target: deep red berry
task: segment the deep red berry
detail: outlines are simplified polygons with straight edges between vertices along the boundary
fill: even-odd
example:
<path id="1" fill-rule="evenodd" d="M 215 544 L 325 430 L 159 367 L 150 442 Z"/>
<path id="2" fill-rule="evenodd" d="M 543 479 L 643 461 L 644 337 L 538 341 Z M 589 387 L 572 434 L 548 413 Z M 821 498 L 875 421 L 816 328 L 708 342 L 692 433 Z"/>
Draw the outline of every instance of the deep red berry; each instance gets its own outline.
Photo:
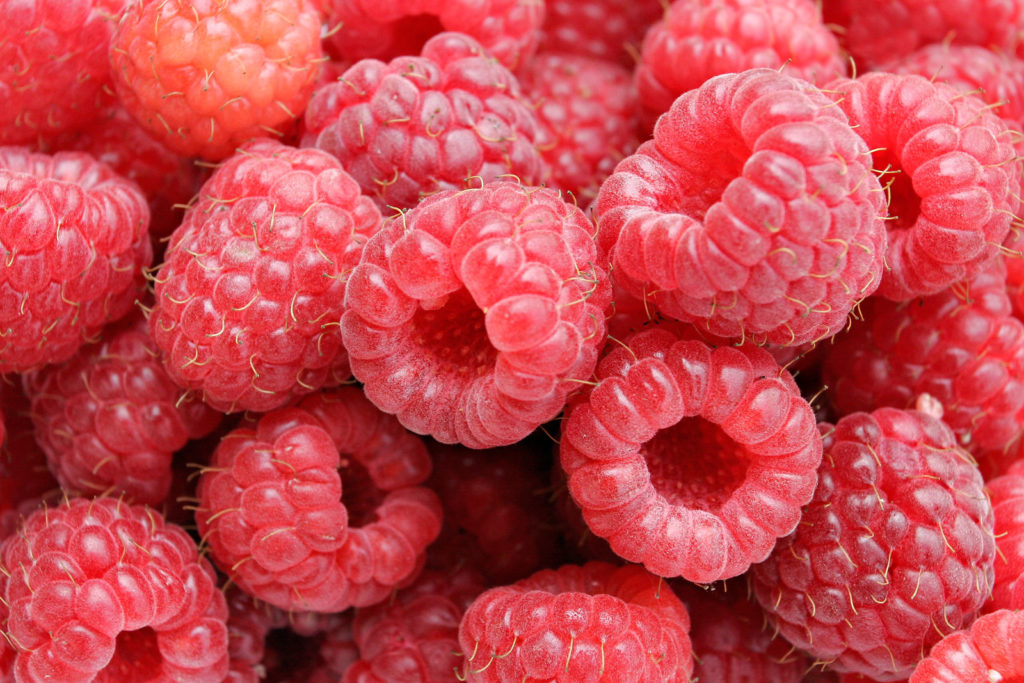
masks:
<path id="1" fill-rule="evenodd" d="M 928 657 L 919 663 L 910 677 L 909 683 L 961 683 L 967 681 L 977 681 L 981 683 L 1015 683 L 1024 679 L 1024 611 L 1002 610 L 982 616 L 967 629 L 949 635 L 933 647 Z"/>
<path id="2" fill-rule="evenodd" d="M 44 499 L 54 501 L 60 498 L 60 486 L 48 469 L 45 454 L 36 441 L 31 416 L 31 404 L 17 381 L 7 386 L 0 379 L 0 411 L 7 437 L 0 439 L 0 541 L 15 532 L 23 517 L 40 505 Z"/>
<path id="3" fill-rule="evenodd" d="M 664 0 L 545 0 L 545 16 L 540 42 L 542 51 L 576 54 L 618 63 L 631 69 L 635 64 L 635 58 L 646 30 L 661 17 L 664 11 Z"/>
<path id="4" fill-rule="evenodd" d="M 988 611 L 1003 609 L 1024 610 L 1024 461 L 1019 461 L 1004 474 L 986 482 L 986 490 L 991 500 L 995 518 L 995 532 L 998 554 L 994 565 L 995 579 L 991 599 L 986 607 Z"/>

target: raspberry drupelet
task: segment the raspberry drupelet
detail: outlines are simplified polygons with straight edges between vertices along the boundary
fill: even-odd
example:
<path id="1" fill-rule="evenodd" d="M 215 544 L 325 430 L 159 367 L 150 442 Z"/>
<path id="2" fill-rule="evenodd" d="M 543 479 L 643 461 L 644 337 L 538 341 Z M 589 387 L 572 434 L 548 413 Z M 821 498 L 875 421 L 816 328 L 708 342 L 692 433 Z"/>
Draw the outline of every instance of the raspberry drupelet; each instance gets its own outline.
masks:
<path id="1" fill-rule="evenodd" d="M 545 0 L 545 18 L 540 39 L 540 51 L 574 54 L 618 63 L 631 69 L 635 66 L 636 58 L 645 33 L 652 24 L 663 16 L 665 5 L 664 0 Z"/>
<path id="2" fill-rule="evenodd" d="M 1015 683 L 1024 679 L 1024 611 L 999 610 L 982 616 L 967 629 L 948 635 L 933 647 L 928 657 L 919 663 L 910 677 L 909 683 L 962 683 L 968 681 L 982 683 Z"/>
<path id="3" fill-rule="evenodd" d="M 881 407 L 872 413 L 855 413 L 842 418 L 833 426 L 823 423 L 820 427 L 825 434 L 825 452 L 815 493 L 794 533 L 779 542 L 769 559 L 753 568 L 752 579 L 756 598 L 785 639 L 838 672 L 864 675 L 880 682 L 905 680 L 935 642 L 972 622 L 992 591 L 996 543 L 993 533 L 993 512 L 979 472 L 969 455 L 957 446 L 953 431 L 936 417 L 923 412 Z"/>
<path id="4" fill-rule="evenodd" d="M 592 236 L 593 226 L 579 208 L 565 202 L 556 191 L 501 180 L 472 190 L 442 192 L 425 200 L 414 209 L 391 220 L 367 245 L 362 259 L 349 280 L 341 329 L 354 376 L 363 383 L 367 397 L 385 412 L 395 414 L 406 428 L 445 443 L 459 443 L 475 449 L 514 444 L 560 413 L 570 392 L 591 374 L 605 336 L 604 311 L 612 294 Z"/>
<path id="5" fill-rule="evenodd" d="M 537 116 L 522 95 L 517 79 L 469 36 L 447 32 L 429 39 L 418 56 L 400 56 L 387 63 L 369 58 L 356 63 L 335 82 L 317 89 L 305 113 L 303 147 L 315 146 L 336 156 L 382 210 L 413 208 L 423 197 L 444 190 L 474 187 L 502 176 L 516 176 L 525 184 L 538 184 L 546 175 L 545 163 L 535 145 L 539 135 Z"/>
<path id="6" fill-rule="evenodd" d="M 808 83 L 768 68 L 715 77 L 679 98 L 656 125 L 653 138 L 619 164 L 614 174 L 602 185 L 597 201 L 599 244 L 610 253 L 615 281 L 633 296 L 653 301 L 663 314 L 695 324 L 715 336 L 762 344 L 795 345 L 827 338 L 842 329 L 854 304 L 874 291 L 882 277 L 886 237 L 882 221 L 885 197 L 871 168 L 870 151 L 832 101 Z"/>
<path id="7" fill-rule="evenodd" d="M 748 347 L 711 347 L 699 341 L 685 341 L 666 328 L 641 331 L 610 350 L 597 367 L 595 386 L 571 401 L 562 430 L 560 457 L 572 495 L 591 531 L 609 542 L 613 550 L 626 561 L 641 563 L 654 574 L 706 583 L 737 576 L 769 555 L 778 538 L 792 532 L 800 518 L 801 506 L 811 500 L 823 449 L 812 411 L 792 379 L 765 350 Z"/>
<path id="8" fill-rule="evenodd" d="M 994 584 L 991 599 L 986 606 L 987 611 L 1006 609 L 1024 610 L 1024 459 L 1013 465 L 1007 472 L 986 482 L 986 490 L 991 500 L 995 518 L 995 532 L 998 555 L 994 565 Z"/>
<path id="9" fill-rule="evenodd" d="M 110 48 L 110 66 L 121 103 L 151 135 L 179 154 L 216 161 L 230 156 L 237 147 L 256 137 L 287 134 L 306 106 L 315 84 L 322 55 L 320 18 L 312 0 L 233 0 L 229 1 L 136 0 L 124 12 Z"/>
<path id="10" fill-rule="evenodd" d="M 146 200 L 136 184 L 120 176 L 88 154 L 78 152 L 34 153 L 23 147 L 0 147 L 0 252 L 5 255 L 0 261 L 0 373 L 23 372 L 68 359 L 86 341 L 95 338 L 105 324 L 125 316 L 144 289 L 143 269 L 150 265 L 152 249 L 148 232 L 150 215 Z"/>
<path id="11" fill-rule="evenodd" d="M 292 148 L 266 138 L 247 144 L 213 173 L 172 238 L 155 279 L 155 302 L 149 317 L 149 330 L 171 377 L 183 387 L 198 392 L 207 403 L 224 412 L 245 410 L 266 411 L 281 406 L 294 397 L 349 379 L 349 370 L 338 326 L 348 274 L 358 261 L 365 241 L 380 228 L 380 213 L 333 156 L 317 150 Z"/>
<path id="12" fill-rule="evenodd" d="M 0 548 L 0 603 L 0 628 L 16 652 L 13 666 L 16 681 L 60 680 L 69 683 L 110 683 L 138 679 L 141 670 L 154 680 L 185 680 L 201 683 L 220 682 L 228 672 L 227 606 L 210 563 L 199 556 L 196 544 L 187 533 L 148 507 L 130 505 L 112 498 L 66 500 L 56 507 L 37 510 Z"/>

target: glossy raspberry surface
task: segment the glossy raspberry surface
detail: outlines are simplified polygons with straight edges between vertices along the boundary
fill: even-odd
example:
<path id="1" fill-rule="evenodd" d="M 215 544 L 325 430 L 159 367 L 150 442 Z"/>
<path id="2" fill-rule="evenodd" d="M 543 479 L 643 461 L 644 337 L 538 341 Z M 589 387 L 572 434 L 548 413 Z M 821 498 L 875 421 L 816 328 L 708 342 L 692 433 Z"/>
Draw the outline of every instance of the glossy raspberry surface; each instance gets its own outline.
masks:
<path id="1" fill-rule="evenodd" d="M 985 611 L 1004 609 L 1024 610 L 1024 533 L 1024 462 L 1018 462 L 1004 474 L 986 482 L 986 490 L 991 500 L 995 517 L 995 531 L 998 554 L 994 564 L 995 580 L 991 598 Z"/>
<path id="2" fill-rule="evenodd" d="M 1002 610 L 982 616 L 967 629 L 947 636 L 932 649 L 928 657 L 918 664 L 910 678 L 908 683 L 958 683 L 962 681 L 1004 682 L 1011 683 L 1024 679 L 1024 611 Z"/>

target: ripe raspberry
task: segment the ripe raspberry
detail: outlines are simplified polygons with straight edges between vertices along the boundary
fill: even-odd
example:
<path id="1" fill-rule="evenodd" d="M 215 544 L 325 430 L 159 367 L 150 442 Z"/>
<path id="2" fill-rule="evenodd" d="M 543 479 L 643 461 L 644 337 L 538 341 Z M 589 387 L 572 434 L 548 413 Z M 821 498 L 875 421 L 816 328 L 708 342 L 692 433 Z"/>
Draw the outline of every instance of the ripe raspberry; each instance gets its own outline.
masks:
<path id="1" fill-rule="evenodd" d="M 1024 611 L 1001 610 L 983 616 L 974 622 L 969 629 L 951 634 L 935 645 L 928 657 L 920 662 L 909 679 L 909 683 L 960 683 L 966 681 L 1015 683 L 1024 679 Z"/>
<path id="2" fill-rule="evenodd" d="M 295 408 L 284 408 L 264 415 L 254 428 L 241 427 L 224 438 L 199 480 L 196 520 L 200 534 L 209 545 L 213 560 L 236 584 L 259 599 L 287 610 L 330 612 L 377 603 L 420 568 L 426 546 L 437 537 L 441 523 L 441 508 L 435 493 L 419 485 L 430 475 L 430 460 L 423 443 L 373 407 L 355 387 L 345 387 L 333 393 L 310 395 Z"/>
<path id="3" fill-rule="evenodd" d="M 134 316 L 105 331 L 102 342 L 86 346 L 66 362 L 24 375 L 25 390 L 32 402 L 32 415 L 37 437 L 60 484 L 69 492 L 126 494 L 130 502 L 159 506 L 165 499 L 172 482 L 172 457 L 190 439 L 199 438 L 216 427 L 221 415 L 198 400 L 191 400 L 169 377 L 160 362 L 141 316 Z"/>
<path id="4" fill-rule="evenodd" d="M 622 158 L 634 152 L 640 141 L 636 133 L 638 108 L 631 72 L 618 64 L 594 58 L 569 54 L 542 53 L 537 55 L 518 75 L 526 98 L 534 103 L 541 128 L 537 143 L 551 172 L 546 185 L 572 194 L 580 205 L 585 207 L 593 201 L 601 184 Z"/>
<path id="5" fill-rule="evenodd" d="M 348 378 L 349 372 L 338 326 L 348 273 L 358 262 L 364 241 L 379 229 L 380 214 L 333 157 L 317 150 L 298 150 L 264 138 L 248 144 L 213 174 L 172 239 L 155 282 L 156 303 L 149 318 L 149 330 L 172 378 L 183 387 L 202 392 L 203 399 L 223 412 L 242 410 L 266 411 L 281 406 L 293 397 Z"/>
<path id="6" fill-rule="evenodd" d="M 350 278 L 341 330 L 354 374 L 364 385 L 367 397 L 413 432 L 430 435 L 444 443 L 460 443 L 471 448 L 485 448 L 515 443 L 561 412 L 569 392 L 592 372 L 604 334 L 604 309 L 611 297 L 606 275 L 599 263 L 591 224 L 579 209 L 563 201 L 555 191 L 504 181 L 473 190 L 444 192 L 424 200 L 418 207 L 390 222 L 368 243 L 361 262 Z"/>
<path id="7" fill-rule="evenodd" d="M 633 296 L 651 299 L 664 314 L 695 324 L 720 337 L 791 346 L 830 337 L 845 326 L 852 306 L 875 289 L 882 275 L 886 233 L 882 223 L 884 196 L 871 169 L 868 149 L 833 102 L 806 83 L 768 68 L 717 77 L 680 97 L 655 128 L 654 137 L 621 163 L 602 187 L 597 202 L 600 245 L 610 253 L 617 282 Z"/>
<path id="8" fill-rule="evenodd" d="M 413 208 L 422 197 L 447 189 L 474 187 L 504 175 L 514 175 L 529 185 L 540 181 L 546 172 L 539 152 L 535 147 L 539 123 L 521 95 L 519 85 L 510 71 L 492 59 L 472 37 L 444 32 L 428 40 L 419 56 L 402 56 L 386 64 L 376 60 L 361 60 L 337 81 L 316 90 L 305 113 L 303 147 L 315 146 L 334 154 L 380 207 Z"/>
<path id="9" fill-rule="evenodd" d="M 284 135 L 304 109 L 311 95 L 322 56 L 319 15 L 311 0 L 233 0 L 229 2 L 194 2 L 190 0 L 137 0 L 125 11 L 111 45 L 110 62 L 117 93 L 126 109 L 160 142 L 182 155 L 217 160 L 229 157 L 243 142 L 269 134 Z"/>
<path id="10" fill-rule="evenodd" d="M 636 566 L 617 567 L 599 561 L 580 566 L 566 565 L 556 570 L 546 569 L 512 585 L 494 588 L 481 594 L 466 611 L 459 629 L 459 642 L 465 660 L 457 673 L 460 680 L 475 681 L 551 680 L 560 683 L 585 680 L 622 680 L 672 682 L 689 682 L 693 664 L 689 639 L 689 617 L 683 604 L 661 580 Z"/>
<path id="11" fill-rule="evenodd" d="M 89 155 L 76 152 L 61 152 L 51 156 L 31 152 L 26 148 L 0 147 L 0 252 L 7 254 L 0 262 L 0 374 L 26 371 L 68 359 L 85 341 L 96 336 L 105 323 L 121 318 L 131 309 L 144 284 L 142 269 L 149 265 L 153 254 L 148 235 L 149 210 L 138 187 Z"/>
<path id="12" fill-rule="evenodd" d="M 841 672 L 861 673 L 882 682 L 904 680 L 934 642 L 971 622 L 992 591 L 994 550 L 992 506 L 982 490 L 982 477 L 968 455 L 957 446 L 952 430 L 938 419 L 922 412 L 882 408 L 870 413 L 855 413 L 840 419 L 834 427 L 822 423 L 826 454 L 820 469 L 818 487 L 794 534 L 780 541 L 767 561 L 753 568 L 754 594 L 786 640 Z"/>
<path id="13" fill-rule="evenodd" d="M 475 40 L 505 67 L 514 70 L 527 63 L 536 48 L 538 31 L 544 18 L 544 2 L 524 2 L 520 0 L 415 0 L 317 0 L 329 29 L 328 45 L 338 59 L 355 61 L 366 58 L 386 60 L 418 53 L 428 39 L 443 31 L 463 33 Z"/>
<path id="14" fill-rule="evenodd" d="M 709 347 L 700 341 L 683 341 L 665 328 L 642 331 L 610 350 L 597 367 L 595 386 L 570 404 L 562 432 L 560 455 L 572 495 L 592 532 L 608 540 L 613 550 L 626 560 L 641 563 L 653 573 L 707 583 L 739 575 L 769 555 L 778 538 L 791 532 L 799 520 L 801 507 L 812 498 L 822 446 L 811 409 L 790 376 L 764 350 L 748 347 Z"/>
<path id="15" fill-rule="evenodd" d="M 162 517 L 147 507 L 129 505 L 111 498 L 69 500 L 56 507 L 37 511 L 27 519 L 19 533 L 8 538 L 0 548 L 0 591 L 4 597 L 0 623 L 16 652 L 14 668 L 17 681 L 57 680 L 71 682 L 139 680 L 140 671 L 155 680 L 221 681 L 228 670 L 227 607 L 211 565 L 199 556 L 194 541 L 179 527 L 165 523 Z"/>
<path id="16" fill-rule="evenodd" d="M 674 0 L 661 20 L 655 23 L 645 36 L 642 45 L 642 58 L 636 69 L 636 82 L 648 121 L 652 125 L 657 116 L 668 110 L 679 95 L 696 88 L 713 76 L 762 67 L 776 69 L 783 67 L 785 75 L 820 84 L 846 74 L 846 68 L 835 37 L 823 23 L 819 6 L 812 0 Z"/>
<path id="17" fill-rule="evenodd" d="M 575 54 L 617 63 L 632 69 L 643 37 L 648 28 L 664 14 L 664 0 L 545 0 L 546 14 L 540 39 L 541 51 Z"/>
<path id="18" fill-rule="evenodd" d="M 113 101 L 108 87 L 111 80 L 108 53 L 116 22 L 128 0 L 81 0 L 71 3 L 27 0 L 3 3 L 3 23 L 0 27 L 0 117 L 0 145 L 25 144 L 83 127 L 99 114 L 103 106 Z"/>
<path id="19" fill-rule="evenodd" d="M 31 417 L 31 405 L 17 381 L 7 386 L 0 379 L 0 410 L 6 431 L 6 438 L 0 438 L 0 541 L 15 531 L 23 516 L 29 514 L 45 500 L 59 500 L 60 488 L 47 467 L 45 455 L 36 442 Z"/>
<path id="20" fill-rule="evenodd" d="M 995 518 L 995 531 L 998 556 L 995 561 L 994 570 L 995 580 L 991 598 L 985 609 L 992 611 L 1006 608 L 1024 610 L 1024 460 L 1020 460 L 1000 477 L 987 481 L 986 490 L 991 500 Z"/>
<path id="21" fill-rule="evenodd" d="M 1022 167 L 1013 148 L 1014 132 L 979 99 L 944 83 L 933 82 L 921 76 L 871 72 L 854 80 L 845 79 L 831 83 L 827 88 L 873 152 L 874 168 L 891 175 L 886 191 L 889 212 L 887 266 L 878 294 L 899 301 L 935 293 L 974 274 L 995 255 L 1007 236 L 1020 206 L 1019 190 Z"/>

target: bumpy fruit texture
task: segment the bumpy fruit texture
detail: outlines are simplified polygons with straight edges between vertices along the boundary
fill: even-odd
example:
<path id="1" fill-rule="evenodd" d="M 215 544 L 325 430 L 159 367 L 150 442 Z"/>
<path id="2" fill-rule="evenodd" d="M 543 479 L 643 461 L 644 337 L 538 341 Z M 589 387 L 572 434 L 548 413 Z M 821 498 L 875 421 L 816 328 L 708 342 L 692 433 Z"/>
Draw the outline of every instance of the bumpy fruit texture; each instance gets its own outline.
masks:
<path id="1" fill-rule="evenodd" d="M 956 282 L 969 278 L 999 253 L 999 247 L 1007 237 L 1020 207 L 1021 163 L 1014 150 L 1015 133 L 979 99 L 945 83 L 934 82 L 922 76 L 874 72 L 853 80 L 843 79 L 829 84 L 826 88 L 871 150 L 874 167 L 882 176 L 888 201 L 888 242 L 885 273 L 877 293 L 896 301 L 936 293 Z"/>
<path id="2" fill-rule="evenodd" d="M 149 318 L 149 330 L 171 377 L 183 387 L 199 392 L 204 400 L 221 411 L 270 410 L 296 396 L 348 379 L 349 372 L 338 326 L 348 274 L 358 261 L 365 241 L 380 228 L 380 213 L 333 157 L 317 150 L 298 150 L 264 138 L 247 144 L 212 175 L 170 241 L 164 263 L 155 276 L 155 303 Z"/>
<path id="3" fill-rule="evenodd" d="M 570 392 L 592 373 L 604 335 L 604 310 L 610 299 L 610 288 L 593 239 L 593 226 L 579 209 L 561 199 L 556 191 L 504 181 L 461 192 L 449 191 L 432 196 L 411 211 L 390 221 L 367 245 L 361 262 L 349 280 L 342 331 L 354 376 L 363 383 L 367 397 L 382 410 L 396 415 L 406 428 L 445 443 L 459 443 L 475 449 L 514 444 L 560 413 Z"/>
<path id="4" fill-rule="evenodd" d="M 788 346 L 828 338 L 845 327 L 851 306 L 874 291 L 882 277 L 885 246 L 884 197 L 872 169 L 868 148 L 832 101 L 809 84 L 769 69 L 757 69 L 717 77 L 680 97 L 655 128 L 654 137 L 621 163 L 602 186 L 597 202 L 600 246 L 610 252 L 616 282 L 635 297 L 652 300 L 663 314 L 695 324 L 719 337 Z"/>
<path id="5" fill-rule="evenodd" d="M 986 606 L 986 610 L 1011 609 L 1024 610 L 1024 461 L 1019 461 L 1003 475 L 986 482 L 986 491 L 990 497 L 994 512 L 996 542 L 998 553 L 994 566 L 995 578 L 991 599 Z"/>
<path id="6" fill-rule="evenodd" d="M 354 61 L 366 58 L 385 60 L 419 53 L 425 42 L 438 33 L 446 31 L 462 33 L 474 39 L 491 55 L 509 69 L 514 70 L 526 64 L 536 48 L 537 32 L 544 18 L 544 3 L 518 0 L 414 0 L 317 0 L 329 30 L 327 42 L 329 48 L 338 59 Z"/>
<path id="7" fill-rule="evenodd" d="M 420 485 L 430 474 L 430 458 L 421 440 L 404 431 L 391 417 L 379 413 L 356 388 L 346 387 L 329 394 L 313 394 L 297 406 L 266 413 L 253 428 L 241 427 L 224 438 L 201 476 L 197 492 L 200 503 L 196 516 L 199 531 L 210 547 L 213 560 L 237 585 L 258 598 L 286 610 L 329 612 L 381 602 L 397 586 L 412 578 L 422 565 L 425 548 L 440 532 L 442 513 L 436 494 Z"/>
<path id="8" fill-rule="evenodd" d="M 3 3 L 3 22 L 0 26 L 0 124 L 0 145 L 19 145 L 44 140 L 67 131 L 74 131 L 88 124 L 112 99 L 109 90 L 111 80 L 108 53 L 116 23 L 128 0 L 70 0 L 66 2 L 49 2 L 42 0 Z"/>
<path id="9" fill-rule="evenodd" d="M 549 680 L 564 683 L 583 680 L 687 682 L 694 667 L 688 635 L 690 620 L 685 608 L 666 583 L 635 565 L 621 567 L 594 561 L 582 566 L 565 565 L 557 569 L 547 569 L 514 584 L 484 591 L 466 611 L 459 629 L 459 643 L 464 660 L 458 671 L 458 679 L 475 682 Z"/>
<path id="10" fill-rule="evenodd" d="M 1024 611 L 1001 610 L 982 616 L 968 629 L 951 634 L 935 645 L 928 657 L 918 664 L 910 678 L 908 683 L 959 683 L 967 681 L 1016 683 L 1024 678 Z"/>
<path id="11" fill-rule="evenodd" d="M 704 583 L 737 576 L 769 555 L 778 538 L 791 532 L 800 519 L 801 506 L 811 500 L 822 450 L 812 411 L 792 379 L 767 352 L 757 348 L 710 347 L 700 341 L 684 341 L 667 329 L 646 330 L 611 348 L 597 368 L 595 386 L 571 402 L 563 428 L 560 451 L 561 464 L 568 477 L 570 491 L 591 531 L 609 542 L 615 552 L 628 561 L 641 563 L 653 573 Z"/>
<path id="12" fill-rule="evenodd" d="M 664 9 L 663 0 L 545 0 L 546 14 L 540 39 L 541 51 L 581 55 L 618 63 L 631 69 L 635 64 L 635 58 L 647 29 L 662 16 Z"/>
<path id="13" fill-rule="evenodd" d="M 649 124 L 669 108 L 679 95 L 698 87 L 711 77 L 761 67 L 778 69 L 787 75 L 820 85 L 846 73 L 846 65 L 834 35 L 822 22 L 820 7 L 812 0 L 674 0 L 660 21 L 656 22 L 644 37 L 640 62 L 635 73 L 639 95 Z"/>
<path id="14" fill-rule="evenodd" d="M 543 161 L 535 143 L 539 136 L 537 118 L 522 96 L 516 78 L 469 36 L 444 32 L 428 40 L 419 56 L 403 56 L 386 63 L 368 58 L 353 65 L 338 81 L 317 89 L 306 111 L 303 146 L 314 146 L 334 154 L 383 210 L 412 208 L 424 197 L 448 189 L 474 187 L 508 174 L 528 184 L 538 183 L 546 174 Z"/>
<path id="15" fill-rule="evenodd" d="M 151 135 L 179 154 L 218 161 L 231 155 L 237 147 L 254 138 L 271 134 L 283 136 L 301 115 L 312 92 L 322 56 L 319 15 L 311 0 L 233 0 L 226 2 L 179 0 L 138 0 L 125 11 L 111 45 L 110 62 L 116 90 L 123 105 Z"/>
<path id="16" fill-rule="evenodd" d="M 152 344 L 141 316 L 134 316 L 105 331 L 101 343 L 88 345 L 66 362 L 24 375 L 25 390 L 32 402 L 32 415 L 36 436 L 61 486 L 68 492 L 95 495 L 99 493 L 124 494 L 129 502 L 160 506 L 171 488 L 173 455 L 191 439 L 201 437 L 216 427 L 221 415 L 185 392 L 167 375 Z"/>
<path id="17" fill-rule="evenodd" d="M 0 262 L 0 374 L 26 371 L 68 359 L 85 341 L 94 338 L 105 324 L 126 315 L 144 287 L 143 269 L 151 264 L 152 252 L 148 231 L 150 211 L 137 185 L 121 177 L 89 155 L 81 152 L 62 152 L 52 155 L 33 153 L 22 147 L 0 147 L 0 252 L 6 255 Z"/>
<path id="18" fill-rule="evenodd" d="M 228 671 L 227 606 L 211 565 L 198 555 L 196 544 L 179 526 L 166 524 L 158 512 L 111 498 L 71 499 L 55 507 L 37 511 L 26 519 L 19 533 L 8 538 L 0 548 L 2 569 L 0 623 L 7 639 L 15 648 L 14 673 L 18 681 L 58 680 L 73 683 L 137 680 L 141 670 L 155 679 L 220 682 Z"/>
<path id="19" fill-rule="evenodd" d="M 825 451 L 814 496 L 793 535 L 781 540 L 767 561 L 754 567 L 752 576 L 756 598 L 785 639 L 840 672 L 859 673 L 881 682 L 904 680 L 935 642 L 972 622 L 992 590 L 995 553 L 992 506 L 983 490 L 981 475 L 968 454 L 957 446 L 953 432 L 937 418 L 921 412 L 882 407 L 872 413 L 855 413 L 840 419 L 834 427 L 824 423 Z"/>
<path id="20" fill-rule="evenodd" d="M 42 498 L 58 499 L 60 487 L 48 469 L 45 454 L 36 442 L 31 416 L 31 404 L 17 382 L 7 385 L 0 379 L 0 419 L 4 424 L 5 437 L 0 439 L 0 541 L 15 532 L 23 517 L 40 505 Z"/>

